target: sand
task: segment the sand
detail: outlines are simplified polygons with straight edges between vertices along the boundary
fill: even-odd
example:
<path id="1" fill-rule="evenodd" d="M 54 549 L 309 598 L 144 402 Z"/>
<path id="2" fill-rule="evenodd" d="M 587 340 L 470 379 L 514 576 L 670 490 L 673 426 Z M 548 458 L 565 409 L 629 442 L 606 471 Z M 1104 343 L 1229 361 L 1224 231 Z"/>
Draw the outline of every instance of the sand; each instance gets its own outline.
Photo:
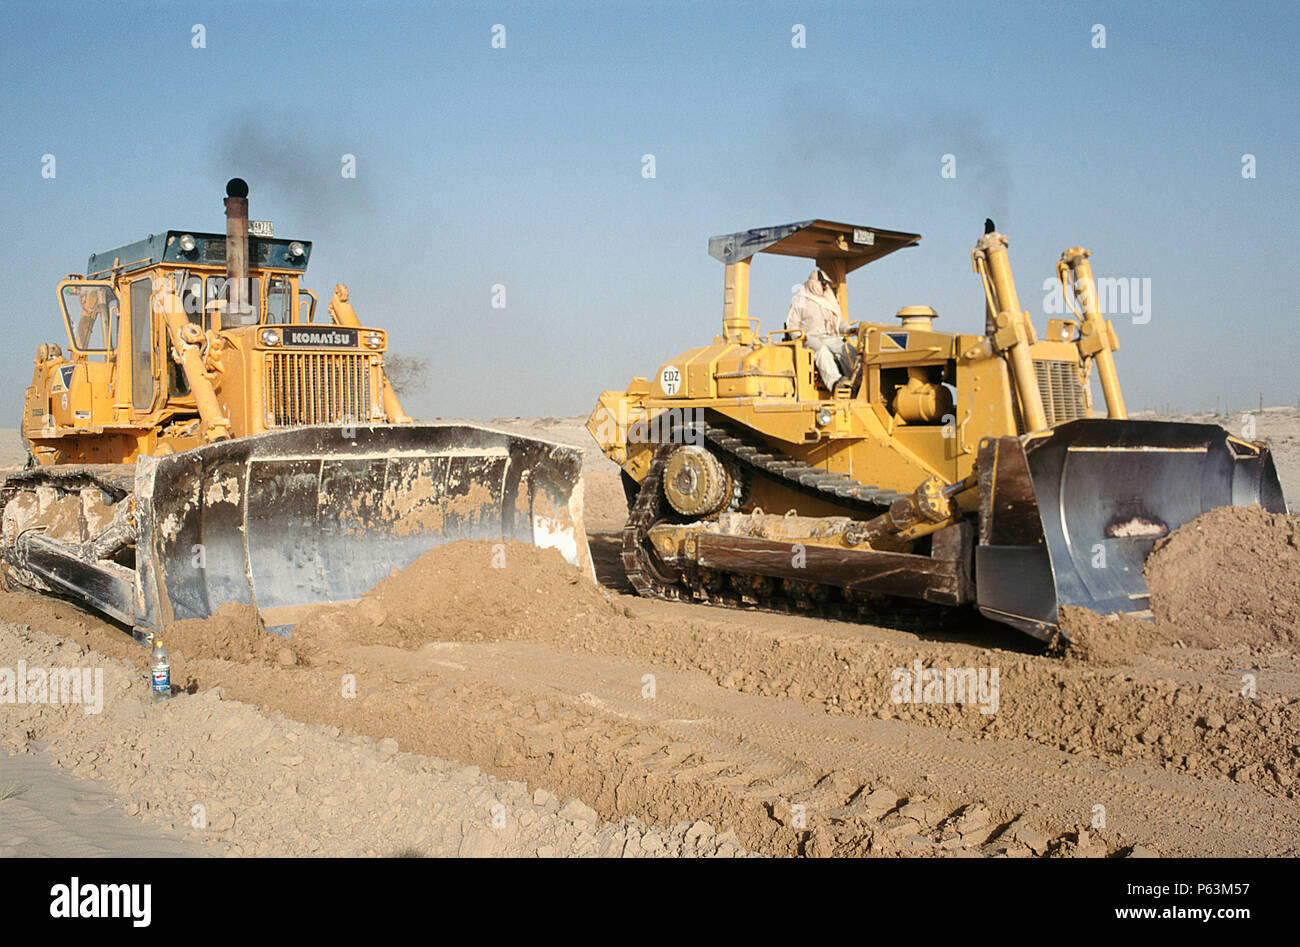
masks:
<path id="1" fill-rule="evenodd" d="M 302 621 L 294 630 L 291 645 L 295 652 L 310 657 L 354 645 L 385 645 L 412 650 L 435 641 L 527 640 L 538 636 L 548 639 L 579 634 L 624 617 L 624 611 L 605 590 L 587 580 L 556 551 L 514 542 L 460 541 L 433 549 L 376 586 L 356 605 L 322 608 Z"/>
<path id="2" fill-rule="evenodd" d="M 1254 645 L 1295 644 L 1300 641 L 1300 515 L 1271 514 L 1257 507 L 1213 509 L 1160 541 L 1147 561 L 1145 575 L 1152 594 L 1152 610 L 1158 624 L 1189 644 L 1210 648 L 1240 644 Z"/>
<path id="3" fill-rule="evenodd" d="M 72 776 L 59 763 L 59 757 L 38 741 L 29 744 L 25 752 L 13 754 L 0 750 L 0 858 L 190 857 L 220 854 L 221 849 L 174 836 L 157 825 L 128 816 L 125 811 L 134 803 L 108 788 L 103 781 Z"/>
<path id="4" fill-rule="evenodd" d="M 1123 614 L 1102 616 L 1074 606 L 1063 609 L 1062 626 L 1072 640 L 1067 650 L 1074 658 L 1107 664 L 1121 664 L 1163 645 L 1265 653 L 1300 642 L 1300 515 L 1272 514 L 1257 507 L 1225 507 L 1208 512 L 1158 542 L 1143 571 L 1151 592 L 1152 623 Z"/>

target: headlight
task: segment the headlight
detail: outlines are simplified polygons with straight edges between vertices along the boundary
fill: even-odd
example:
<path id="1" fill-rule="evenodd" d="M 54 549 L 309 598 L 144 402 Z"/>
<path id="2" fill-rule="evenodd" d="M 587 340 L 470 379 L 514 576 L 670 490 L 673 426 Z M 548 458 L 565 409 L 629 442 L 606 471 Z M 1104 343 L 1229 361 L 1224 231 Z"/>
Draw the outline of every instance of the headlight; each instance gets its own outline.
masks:
<path id="1" fill-rule="evenodd" d="M 262 344 L 268 346 L 275 346 L 280 344 L 280 333 L 275 328 L 268 328 L 261 331 L 260 338 Z"/>
<path id="2" fill-rule="evenodd" d="M 380 333 L 373 332 L 367 334 L 365 341 L 366 345 L 374 350 L 382 347 L 384 343 L 384 336 Z"/>
<path id="3" fill-rule="evenodd" d="M 825 427 L 830 424 L 833 416 L 829 408 L 824 407 L 818 410 L 816 417 L 816 422 L 819 427 Z"/>
<path id="4" fill-rule="evenodd" d="M 183 234 L 179 239 L 179 246 L 182 252 L 187 254 L 193 252 L 196 247 L 196 240 L 191 234 Z"/>
<path id="5" fill-rule="evenodd" d="M 301 258 L 304 254 L 305 250 L 304 246 L 301 242 L 296 241 L 289 243 L 288 251 L 290 258 Z"/>

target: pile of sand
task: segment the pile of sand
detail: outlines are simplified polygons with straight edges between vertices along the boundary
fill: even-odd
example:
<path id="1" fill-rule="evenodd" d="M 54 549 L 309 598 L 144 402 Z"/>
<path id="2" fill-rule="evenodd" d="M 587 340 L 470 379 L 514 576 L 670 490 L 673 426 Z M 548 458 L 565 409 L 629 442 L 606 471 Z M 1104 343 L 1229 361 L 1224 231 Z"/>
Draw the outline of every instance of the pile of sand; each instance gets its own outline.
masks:
<path id="1" fill-rule="evenodd" d="M 165 627 L 160 636 L 170 657 L 172 685 L 191 693 L 197 688 L 192 662 L 205 659 L 275 662 L 284 665 L 296 664 L 296 657 L 284 639 L 268 633 L 257 609 L 250 604 L 226 603 L 220 606 L 216 613 L 205 619 L 191 619 L 172 622 Z"/>
<path id="2" fill-rule="evenodd" d="M 1263 645 L 1300 642 L 1300 516 L 1269 513 L 1254 505 L 1250 507 L 1223 507 L 1209 512 L 1172 533 L 1156 546 L 1146 565 L 1145 575 L 1152 593 L 1151 608 L 1159 625 L 1173 628 L 1184 642 L 1200 647 L 1213 648 L 1238 644 Z"/>
<path id="3" fill-rule="evenodd" d="M 378 644 L 415 650 L 430 641 L 473 641 L 564 637 L 566 626 L 576 631 L 617 619 L 624 614 L 597 585 L 588 580 L 555 549 L 542 549 L 520 542 L 496 543 L 485 541 L 457 541 L 430 550 L 405 569 L 396 571 L 353 605 L 319 608 L 294 629 L 291 642 L 297 653 L 312 654 L 352 645 Z"/>
<path id="4" fill-rule="evenodd" d="M 192 662 L 208 659 L 292 665 L 300 663 L 300 657 L 336 652 L 357 645 L 384 645 L 414 650 L 431 641 L 479 641 L 577 638 L 594 627 L 625 619 L 626 609 L 613 603 L 606 592 L 586 578 L 557 551 L 517 542 L 498 543 L 486 541 L 457 541 L 430 550 L 405 569 L 395 571 L 356 603 L 317 607 L 296 626 L 289 640 L 268 633 L 255 606 L 224 603 L 212 617 L 171 622 L 160 635 L 171 657 L 173 685 L 192 693 L 198 684 Z"/>
<path id="5" fill-rule="evenodd" d="M 1143 571 L 1151 592 L 1150 608 L 1156 621 L 1147 623 L 1128 615 L 1101 616 L 1082 608 L 1066 606 L 1061 609 L 1061 627 L 1070 638 L 1069 654 L 1076 658 L 1102 664 L 1118 664 L 1159 646 L 1177 642 L 1197 648 L 1266 647 L 1300 641 L 1300 517 L 1266 512 L 1260 507 L 1218 507 L 1176 530 L 1156 545 Z"/>
<path id="6" fill-rule="evenodd" d="M 1085 608 L 1065 605 L 1061 607 L 1059 617 L 1060 627 L 1068 638 L 1068 645 L 1058 641 L 1061 652 L 1073 659 L 1099 665 L 1114 665 L 1123 664 L 1156 647 L 1169 644 L 1175 639 L 1169 629 L 1124 613 L 1102 615 Z"/>
<path id="7" fill-rule="evenodd" d="M 281 643 L 280 639 L 268 635 L 257 609 L 251 605 L 227 603 L 220 606 L 216 613 L 209 618 L 184 620 L 171 623 L 164 630 L 161 636 L 169 649 L 175 648 L 192 659 L 211 658 L 243 661 L 265 656 Z"/>

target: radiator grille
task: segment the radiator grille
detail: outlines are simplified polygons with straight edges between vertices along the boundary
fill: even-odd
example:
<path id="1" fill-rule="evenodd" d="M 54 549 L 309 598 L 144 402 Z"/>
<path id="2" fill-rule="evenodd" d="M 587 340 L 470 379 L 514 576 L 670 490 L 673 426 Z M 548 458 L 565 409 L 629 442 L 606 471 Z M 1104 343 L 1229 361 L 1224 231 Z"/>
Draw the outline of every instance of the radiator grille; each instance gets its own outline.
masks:
<path id="1" fill-rule="evenodd" d="M 1088 397 L 1077 363 L 1065 360 L 1034 359 L 1034 364 L 1038 387 L 1042 397 L 1047 425 L 1051 426 L 1090 416 Z M 1018 398 L 1012 397 L 1017 431 L 1026 433 Z"/>
<path id="2" fill-rule="evenodd" d="M 273 427 L 369 421 L 371 413 L 369 355 L 360 353 L 273 352 L 266 354 L 264 388 L 266 399 L 267 425 Z"/>

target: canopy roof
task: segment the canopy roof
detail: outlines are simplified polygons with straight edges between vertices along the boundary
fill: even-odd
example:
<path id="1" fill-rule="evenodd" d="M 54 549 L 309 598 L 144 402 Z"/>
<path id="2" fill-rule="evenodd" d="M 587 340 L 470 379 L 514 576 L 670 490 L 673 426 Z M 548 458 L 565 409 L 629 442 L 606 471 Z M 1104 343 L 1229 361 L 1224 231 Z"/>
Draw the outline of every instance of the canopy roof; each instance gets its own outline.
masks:
<path id="1" fill-rule="evenodd" d="M 890 253 L 919 242 L 920 234 L 892 231 L 816 219 L 811 220 L 711 237 L 709 241 L 709 254 L 727 264 L 737 263 L 762 252 L 821 260 L 844 259 L 846 273 Z"/>

